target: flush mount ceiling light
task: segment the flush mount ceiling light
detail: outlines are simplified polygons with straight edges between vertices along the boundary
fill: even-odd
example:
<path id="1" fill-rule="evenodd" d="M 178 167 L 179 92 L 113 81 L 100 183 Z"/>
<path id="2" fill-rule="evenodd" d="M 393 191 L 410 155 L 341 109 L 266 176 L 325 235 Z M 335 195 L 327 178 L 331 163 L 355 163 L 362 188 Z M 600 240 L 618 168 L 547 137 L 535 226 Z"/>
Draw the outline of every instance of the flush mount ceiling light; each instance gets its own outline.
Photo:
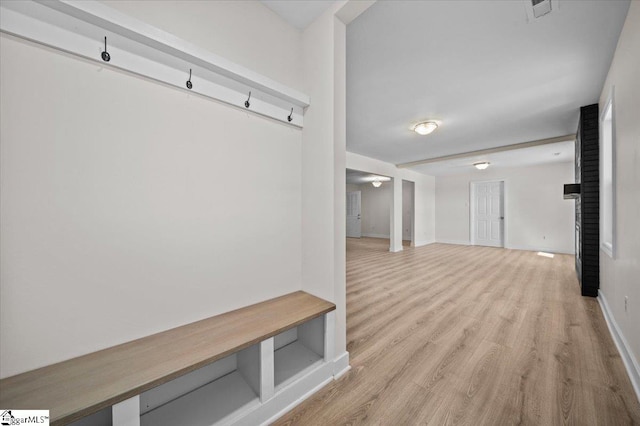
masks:
<path id="1" fill-rule="evenodd" d="M 490 164 L 489 162 L 476 162 L 478 163 L 473 163 L 473 167 L 474 165 L 477 169 L 482 170 L 486 169 Z"/>
<path id="2" fill-rule="evenodd" d="M 426 122 L 421 122 L 417 124 L 413 127 L 413 130 L 417 133 L 421 135 L 427 135 L 431 133 L 437 129 L 438 128 L 438 124 L 434 121 L 424 121 Z"/>
<path id="3" fill-rule="evenodd" d="M 381 186 L 382 183 L 379 178 L 376 178 L 371 182 L 373 186 L 377 188 Z"/>

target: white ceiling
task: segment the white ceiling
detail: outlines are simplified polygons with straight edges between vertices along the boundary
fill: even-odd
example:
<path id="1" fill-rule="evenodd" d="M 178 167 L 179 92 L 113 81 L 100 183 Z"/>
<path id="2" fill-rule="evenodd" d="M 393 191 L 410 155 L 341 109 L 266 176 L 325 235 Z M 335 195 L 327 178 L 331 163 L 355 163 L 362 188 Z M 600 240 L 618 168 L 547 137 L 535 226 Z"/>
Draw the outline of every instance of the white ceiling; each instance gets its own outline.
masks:
<path id="1" fill-rule="evenodd" d="M 303 30 L 326 10 L 330 6 L 336 1 L 330 0 L 261 0 L 262 3 L 281 17 L 291 25 L 301 30 Z"/>
<path id="2" fill-rule="evenodd" d="M 359 171 L 358 170 L 346 169 L 346 184 L 360 184 L 372 182 L 377 179 L 381 181 L 388 181 L 392 179 L 385 176 Z"/>
<path id="3" fill-rule="evenodd" d="M 378 1 L 347 27 L 347 150 L 392 163 L 401 163 L 576 133 L 579 106 L 597 103 L 629 5 L 629 1 L 559 1 L 559 8 L 550 14 L 528 23 L 524 1 Z M 550 146 L 524 152 L 514 151 L 489 157 L 496 167 L 503 164 L 521 165 L 540 160 L 559 161 L 546 153 Z M 429 136 L 419 136 L 409 129 L 412 124 L 423 119 L 441 120 L 440 128 Z M 455 170 L 463 163 L 473 163 L 471 158 L 438 165 L 417 166 L 415 170 L 430 174 L 442 174 L 447 167 Z"/>
<path id="4" fill-rule="evenodd" d="M 443 176 L 466 173 L 476 172 L 480 174 L 484 171 L 475 169 L 473 163 L 488 161 L 491 169 L 498 169 L 512 167 L 522 167 L 553 163 L 573 162 L 574 158 L 575 145 L 572 141 L 543 145 L 521 149 L 455 159 L 425 164 L 411 168 L 418 172 L 434 176 Z"/>

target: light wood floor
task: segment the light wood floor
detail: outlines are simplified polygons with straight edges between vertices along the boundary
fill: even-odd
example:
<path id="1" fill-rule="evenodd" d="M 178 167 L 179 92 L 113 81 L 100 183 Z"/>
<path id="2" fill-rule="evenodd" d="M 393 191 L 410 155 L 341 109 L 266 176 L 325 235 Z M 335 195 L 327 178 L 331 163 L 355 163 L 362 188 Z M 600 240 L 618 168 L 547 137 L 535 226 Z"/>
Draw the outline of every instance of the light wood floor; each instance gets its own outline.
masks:
<path id="1" fill-rule="evenodd" d="M 347 336 L 352 370 L 344 376 L 327 386 L 278 421 L 279 425 L 333 425 L 342 424 L 405 425 L 423 424 L 516 425 L 619 425 L 640 424 L 640 407 L 596 300 L 580 296 L 571 256 L 559 255 L 552 259 L 538 256 L 533 252 L 491 248 L 436 244 L 397 253 L 388 253 L 388 240 L 362 238 L 347 240 Z"/>

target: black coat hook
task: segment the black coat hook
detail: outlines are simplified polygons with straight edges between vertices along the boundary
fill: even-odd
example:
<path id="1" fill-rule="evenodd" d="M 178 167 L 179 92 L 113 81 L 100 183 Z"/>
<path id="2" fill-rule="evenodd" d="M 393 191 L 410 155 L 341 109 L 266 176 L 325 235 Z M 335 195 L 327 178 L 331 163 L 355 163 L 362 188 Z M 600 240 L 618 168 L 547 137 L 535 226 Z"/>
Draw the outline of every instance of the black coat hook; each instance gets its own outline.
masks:
<path id="1" fill-rule="evenodd" d="M 287 118 L 288 122 L 290 122 L 294 119 L 292 118 L 293 112 L 293 108 L 291 108 L 291 112 L 289 116 Z"/>
<path id="2" fill-rule="evenodd" d="M 190 68 L 189 79 L 186 83 L 186 87 L 189 89 L 192 89 L 193 86 L 191 80 L 192 71 Z"/>
<path id="3" fill-rule="evenodd" d="M 101 57 L 103 61 L 108 62 L 110 61 L 110 55 L 107 51 L 107 38 L 105 35 L 104 41 L 105 45 L 105 49 L 104 50 L 101 54 Z"/>
<path id="4" fill-rule="evenodd" d="M 246 108 L 249 108 L 250 106 L 251 91 L 250 90 L 248 97 L 248 98 L 245 102 L 244 104 Z"/>

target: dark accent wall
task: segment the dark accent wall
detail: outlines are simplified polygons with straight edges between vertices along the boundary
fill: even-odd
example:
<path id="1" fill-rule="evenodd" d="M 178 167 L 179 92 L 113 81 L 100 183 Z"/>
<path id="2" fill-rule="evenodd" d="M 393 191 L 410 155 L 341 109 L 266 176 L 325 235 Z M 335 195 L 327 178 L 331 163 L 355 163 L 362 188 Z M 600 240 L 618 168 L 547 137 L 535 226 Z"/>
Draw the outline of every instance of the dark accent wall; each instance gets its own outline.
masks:
<path id="1" fill-rule="evenodd" d="M 581 287 L 581 295 L 597 297 L 599 285 L 599 251 L 600 247 L 599 234 L 599 122 L 598 105 L 594 104 L 580 108 L 580 119 L 576 138 L 575 171 L 576 183 L 581 183 L 581 194 L 576 200 L 576 271 Z"/>

